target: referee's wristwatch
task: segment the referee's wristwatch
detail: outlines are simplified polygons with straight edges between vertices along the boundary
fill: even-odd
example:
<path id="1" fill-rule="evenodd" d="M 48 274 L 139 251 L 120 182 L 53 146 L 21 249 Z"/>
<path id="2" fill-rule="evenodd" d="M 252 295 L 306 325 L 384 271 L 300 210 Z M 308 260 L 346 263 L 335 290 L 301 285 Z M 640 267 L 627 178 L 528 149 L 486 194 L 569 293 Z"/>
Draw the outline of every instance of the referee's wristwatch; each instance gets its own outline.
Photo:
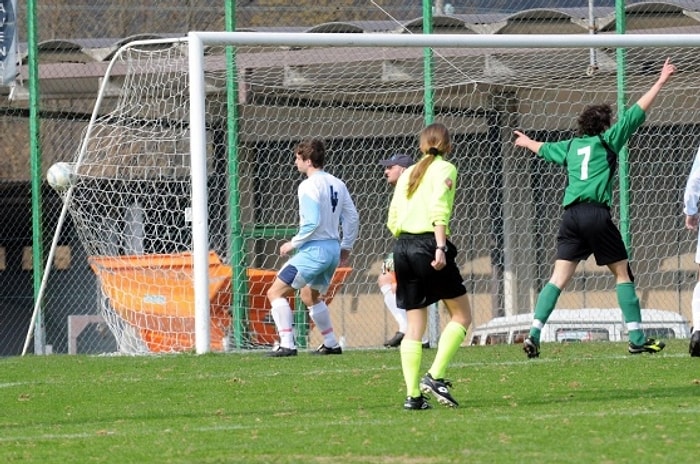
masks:
<path id="1" fill-rule="evenodd" d="M 445 253 L 447 253 L 447 246 L 445 245 L 441 246 L 436 246 L 437 251 L 438 250 L 442 250 Z"/>

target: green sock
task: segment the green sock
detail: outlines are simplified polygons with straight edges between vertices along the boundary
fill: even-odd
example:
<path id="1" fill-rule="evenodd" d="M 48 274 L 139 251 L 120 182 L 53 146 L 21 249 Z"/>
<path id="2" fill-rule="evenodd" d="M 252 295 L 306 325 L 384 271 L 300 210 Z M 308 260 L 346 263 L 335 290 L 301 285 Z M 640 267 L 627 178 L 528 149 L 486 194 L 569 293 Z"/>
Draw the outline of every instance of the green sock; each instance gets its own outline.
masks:
<path id="1" fill-rule="evenodd" d="M 433 378 L 438 379 L 444 378 L 447 366 L 452 359 L 464 340 L 467 332 L 465 328 L 460 324 L 456 322 L 450 321 L 446 325 L 441 334 L 438 344 L 436 355 L 431 367 L 428 371 Z"/>
<path id="2" fill-rule="evenodd" d="M 407 396 L 416 397 L 420 396 L 419 384 L 421 372 L 422 348 L 422 342 L 419 340 L 408 340 L 404 338 L 400 346 L 401 363 L 406 386 Z"/>
<path id="3" fill-rule="evenodd" d="M 645 341 L 644 333 L 641 327 L 641 313 L 639 300 L 636 293 L 634 282 L 627 282 L 616 285 L 617 299 L 624 317 L 628 330 L 629 341 L 636 345 L 642 345 Z"/>
<path id="4" fill-rule="evenodd" d="M 540 340 L 541 329 L 547 321 L 552 312 L 561 293 L 561 289 L 552 283 L 548 282 L 539 293 L 535 308 L 533 325 L 530 330 L 529 334 L 538 344 Z"/>

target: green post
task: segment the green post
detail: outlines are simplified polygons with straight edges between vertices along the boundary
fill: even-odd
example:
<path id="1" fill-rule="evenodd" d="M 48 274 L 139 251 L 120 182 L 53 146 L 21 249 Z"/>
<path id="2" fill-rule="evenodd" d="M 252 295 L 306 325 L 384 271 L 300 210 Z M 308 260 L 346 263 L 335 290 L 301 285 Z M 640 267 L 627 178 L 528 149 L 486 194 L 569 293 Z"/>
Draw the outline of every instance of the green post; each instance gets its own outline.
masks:
<path id="1" fill-rule="evenodd" d="M 226 48 L 227 70 L 227 131 L 228 153 L 229 197 L 230 249 L 232 273 L 232 298 L 231 307 L 233 319 L 233 341 L 236 348 L 243 347 L 247 334 L 247 309 L 248 303 L 247 299 L 248 291 L 246 267 L 243 248 L 244 244 L 243 234 L 240 217 L 240 204 L 238 167 L 239 163 L 238 154 L 238 111 L 237 72 L 235 51 L 231 46 Z M 235 0 L 226 0 L 225 5 L 225 27 L 227 31 L 235 31 L 236 25 Z"/>
<path id="2" fill-rule="evenodd" d="M 626 144 L 618 154 L 619 170 L 620 212 L 620 227 L 622 237 L 631 259 L 632 251 L 630 228 L 630 191 L 628 148 Z M 616 48 L 617 66 L 617 98 L 618 114 L 624 113 L 626 102 L 626 50 L 623 48 Z M 616 0 L 616 34 L 626 34 L 625 9 L 624 0 Z"/>
<path id="3" fill-rule="evenodd" d="M 301 300 L 298 291 L 295 296 L 294 305 L 295 309 L 294 313 L 295 337 L 296 345 L 300 348 L 306 348 L 308 344 L 309 321 L 307 309 Z"/>
<path id="4" fill-rule="evenodd" d="M 39 296 L 44 268 L 44 255 L 42 217 L 42 162 L 39 131 L 39 80 L 37 52 L 38 48 L 36 21 L 36 0 L 27 0 L 28 67 L 29 103 L 30 179 L 31 184 L 32 220 L 32 260 L 33 288 L 34 302 Z M 43 354 L 45 347 L 45 337 L 43 319 L 43 311 L 39 310 L 36 314 L 34 323 L 34 345 L 36 354 Z"/>
<path id="5" fill-rule="evenodd" d="M 433 50 L 427 46 L 424 50 L 424 116 L 425 124 L 428 125 L 432 123 L 434 119 L 434 101 L 432 77 L 433 77 Z M 432 34 L 433 28 L 433 24 L 432 5 L 431 0 L 423 0 L 423 34 Z"/>

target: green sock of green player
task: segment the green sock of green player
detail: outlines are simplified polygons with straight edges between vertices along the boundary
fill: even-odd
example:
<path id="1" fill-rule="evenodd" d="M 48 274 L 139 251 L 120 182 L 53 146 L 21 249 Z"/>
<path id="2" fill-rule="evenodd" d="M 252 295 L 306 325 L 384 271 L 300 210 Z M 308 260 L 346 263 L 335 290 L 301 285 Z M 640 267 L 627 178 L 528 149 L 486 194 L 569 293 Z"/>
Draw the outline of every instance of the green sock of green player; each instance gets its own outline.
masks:
<path id="1" fill-rule="evenodd" d="M 419 385 L 421 371 L 422 349 L 422 342 L 419 340 L 408 340 L 404 338 L 400 346 L 401 361 L 404 378 L 407 390 L 407 395 L 413 397 L 418 397 L 421 395 Z"/>
<path id="2" fill-rule="evenodd" d="M 532 325 L 530 329 L 529 335 L 534 339 L 536 343 L 540 343 L 540 338 L 541 330 L 551 314 L 561 293 L 561 289 L 552 283 L 548 282 L 540 292 L 536 303 L 534 317 Z"/>
<path id="3" fill-rule="evenodd" d="M 616 285 L 616 290 L 618 302 L 622 311 L 627 328 L 630 342 L 636 345 L 643 345 L 645 341 L 644 333 L 641 327 L 641 312 L 639 300 L 636 293 L 634 282 L 627 282 Z"/>
<path id="4" fill-rule="evenodd" d="M 447 366 L 452 359 L 464 340 L 467 332 L 466 328 L 457 322 L 451 321 L 446 324 L 441 334 L 438 344 L 436 356 L 428 372 L 435 379 L 440 379 L 444 378 Z"/>

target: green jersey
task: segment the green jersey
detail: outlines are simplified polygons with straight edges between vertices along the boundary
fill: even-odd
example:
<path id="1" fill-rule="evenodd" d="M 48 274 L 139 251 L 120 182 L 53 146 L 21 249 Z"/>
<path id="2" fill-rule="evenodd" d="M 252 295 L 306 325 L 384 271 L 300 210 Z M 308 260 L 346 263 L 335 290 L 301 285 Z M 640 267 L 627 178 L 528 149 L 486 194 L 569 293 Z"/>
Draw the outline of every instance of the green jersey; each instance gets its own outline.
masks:
<path id="1" fill-rule="evenodd" d="M 540 147 L 539 154 L 544 160 L 565 166 L 567 170 L 567 184 L 564 194 L 563 207 L 577 203 L 586 202 L 600 203 L 610 206 L 612 202 L 612 192 L 613 180 L 617 163 L 617 155 L 638 128 L 645 122 L 646 114 L 636 103 L 620 117 L 617 122 L 599 136 L 586 136 L 555 142 L 547 142 Z"/>

